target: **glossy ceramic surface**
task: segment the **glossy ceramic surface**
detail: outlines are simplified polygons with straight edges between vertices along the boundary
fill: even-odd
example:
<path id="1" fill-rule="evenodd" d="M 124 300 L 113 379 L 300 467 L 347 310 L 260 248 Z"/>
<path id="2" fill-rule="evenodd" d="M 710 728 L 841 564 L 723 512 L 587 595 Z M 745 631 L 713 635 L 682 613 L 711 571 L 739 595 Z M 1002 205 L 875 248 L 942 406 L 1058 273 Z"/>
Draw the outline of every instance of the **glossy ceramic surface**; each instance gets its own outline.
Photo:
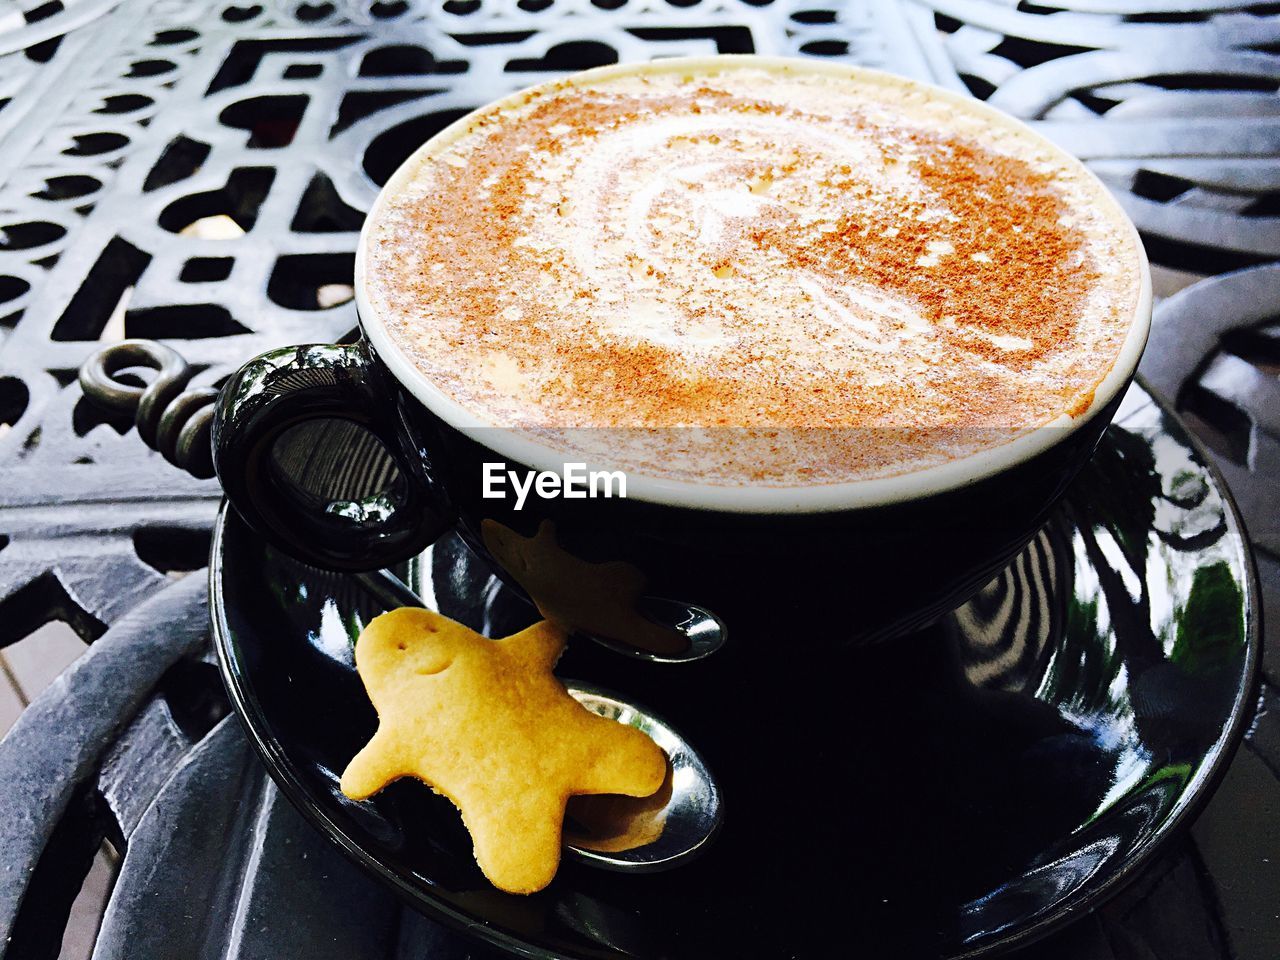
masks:
<path id="1" fill-rule="evenodd" d="M 338 792 L 338 773 L 373 730 L 375 718 L 352 667 L 351 641 L 378 606 L 366 589 L 340 575 L 312 570 L 273 551 L 224 510 L 211 562 L 213 621 L 222 668 L 234 702 L 274 778 L 305 814 L 351 856 L 423 909 L 489 942 L 530 957 L 826 957 L 840 943 L 865 956 L 904 958 L 969 956 L 1030 941 L 1100 901 L 1186 822 L 1212 787 L 1240 737 L 1251 704 L 1258 649 L 1255 590 L 1246 544 L 1225 491 L 1179 424 L 1135 386 L 1094 457 L 1044 530 L 1007 570 L 964 607 L 927 631 L 869 648 L 825 649 L 772 633 L 769 643 L 731 641 L 713 657 L 687 664 L 637 664 L 590 642 L 573 642 L 556 672 L 620 692 L 661 713 L 697 747 L 718 779 L 725 805 L 725 825 L 703 856 L 666 874 L 621 875 L 567 862 L 550 888 L 532 897 L 511 897 L 488 887 L 471 859 L 469 841 L 451 804 L 414 782 L 399 782 L 370 803 L 352 804 Z M 452 537 L 401 571 L 430 605 L 494 636 L 529 623 L 533 613 Z M 845 594 L 850 618 L 857 616 L 860 584 L 851 581 Z"/>

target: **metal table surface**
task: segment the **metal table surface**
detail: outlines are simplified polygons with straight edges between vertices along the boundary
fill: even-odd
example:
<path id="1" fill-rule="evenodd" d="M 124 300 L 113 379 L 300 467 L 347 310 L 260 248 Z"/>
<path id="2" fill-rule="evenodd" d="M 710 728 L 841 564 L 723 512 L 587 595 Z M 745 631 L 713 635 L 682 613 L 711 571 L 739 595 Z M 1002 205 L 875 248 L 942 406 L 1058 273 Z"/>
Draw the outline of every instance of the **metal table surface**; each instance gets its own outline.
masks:
<path id="1" fill-rule="evenodd" d="M 272 346 L 339 339 L 355 327 L 350 285 L 356 230 L 379 185 L 410 149 L 461 112 L 517 87 L 575 68 L 662 55 L 752 51 L 851 60 L 965 90 L 1028 120 L 1091 164 L 1137 222 L 1164 284 L 1203 278 L 1160 303 L 1144 371 L 1209 444 L 1241 504 L 1255 548 L 1271 626 L 1257 717 L 1221 788 L 1193 829 L 1108 906 L 1022 955 L 1039 958 L 1273 959 L 1280 953 L 1280 381 L 1280 17 L 1274 4 L 1205 0 L 918 0 L 451 0 L 12 0 L 0 9 L 0 648 L 54 618 L 71 624 L 91 649 L 23 715 L 0 748 L 0 957 L 56 957 L 69 908 L 94 854 L 105 840 L 123 853 L 94 957 L 461 957 L 475 952 L 364 879 L 301 820 L 267 781 L 227 709 L 209 654 L 201 574 L 218 492 L 147 451 L 127 422 L 95 411 L 81 397 L 74 372 L 90 351 L 120 336 L 160 337 L 196 364 L 195 383 L 214 384 L 247 358 Z"/>

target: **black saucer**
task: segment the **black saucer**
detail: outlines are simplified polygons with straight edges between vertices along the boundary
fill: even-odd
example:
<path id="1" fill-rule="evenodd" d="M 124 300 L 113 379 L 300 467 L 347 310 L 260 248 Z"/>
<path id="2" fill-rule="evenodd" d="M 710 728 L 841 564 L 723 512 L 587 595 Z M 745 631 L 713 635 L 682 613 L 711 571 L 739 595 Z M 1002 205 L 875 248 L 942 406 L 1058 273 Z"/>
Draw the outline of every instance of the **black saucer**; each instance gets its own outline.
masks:
<path id="1" fill-rule="evenodd" d="M 211 581 L 216 644 L 233 701 L 274 779 L 303 812 L 353 858 L 427 912 L 495 945 L 532 957 L 828 957 L 837 951 L 876 958 L 969 956 L 1030 941 L 1102 901 L 1198 809 L 1232 754 L 1248 715 L 1258 659 L 1256 594 L 1247 546 L 1226 492 L 1180 424 L 1135 386 L 1096 455 L 1048 526 L 1009 569 L 974 600 L 934 629 L 871 648 L 787 657 L 778 654 L 780 625 L 768 626 L 776 642 L 752 644 L 751 625 L 735 624 L 727 646 L 702 663 L 640 665 L 585 641 L 573 643 L 557 672 L 615 690 L 669 719 L 699 749 L 719 778 L 726 810 L 724 827 L 703 858 L 666 873 L 624 876 L 566 862 L 550 889 L 529 898 L 505 895 L 488 886 L 471 859 L 469 840 L 453 807 L 417 783 L 400 781 L 371 803 L 351 803 L 338 792 L 339 772 L 372 732 L 376 719 L 352 667 L 350 643 L 378 607 L 358 584 L 299 565 L 269 550 L 225 509 L 215 533 Z M 493 581 L 460 541 L 448 537 L 405 573 L 442 613 L 502 636 L 533 620 L 532 611 Z M 849 616 L 857 616 L 858 584 L 849 583 Z"/>

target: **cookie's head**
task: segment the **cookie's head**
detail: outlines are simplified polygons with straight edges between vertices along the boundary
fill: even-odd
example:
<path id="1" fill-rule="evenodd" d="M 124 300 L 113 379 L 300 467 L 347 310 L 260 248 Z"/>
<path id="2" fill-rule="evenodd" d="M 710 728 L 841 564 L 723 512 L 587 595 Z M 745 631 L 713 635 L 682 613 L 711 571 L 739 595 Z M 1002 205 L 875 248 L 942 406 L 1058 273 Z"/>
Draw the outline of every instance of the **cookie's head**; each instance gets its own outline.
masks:
<path id="1" fill-rule="evenodd" d="M 359 638 L 355 653 L 357 667 L 371 693 L 389 679 L 439 674 L 449 667 L 468 639 L 468 629 L 430 610 L 415 608 L 401 608 L 381 615 L 370 622 Z"/>

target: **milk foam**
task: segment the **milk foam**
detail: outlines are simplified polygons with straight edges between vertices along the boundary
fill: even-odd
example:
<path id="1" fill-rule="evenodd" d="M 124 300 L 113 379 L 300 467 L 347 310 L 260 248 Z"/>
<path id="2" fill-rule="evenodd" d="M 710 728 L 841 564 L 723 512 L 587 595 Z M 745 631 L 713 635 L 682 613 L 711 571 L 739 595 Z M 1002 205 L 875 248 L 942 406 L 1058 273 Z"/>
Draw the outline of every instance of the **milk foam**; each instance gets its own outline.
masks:
<path id="1" fill-rule="evenodd" d="M 454 138 L 423 158 L 403 188 L 383 205 L 367 236 L 367 294 L 397 343 L 442 391 L 495 425 L 514 427 L 650 473 L 723 482 L 831 482 L 903 472 L 970 453 L 1085 407 L 1120 348 L 1138 297 L 1140 255 L 1129 226 L 1080 165 L 1017 129 L 888 80 L 729 67 L 715 73 L 648 73 L 551 88 L 500 111 L 482 113 Z"/>

